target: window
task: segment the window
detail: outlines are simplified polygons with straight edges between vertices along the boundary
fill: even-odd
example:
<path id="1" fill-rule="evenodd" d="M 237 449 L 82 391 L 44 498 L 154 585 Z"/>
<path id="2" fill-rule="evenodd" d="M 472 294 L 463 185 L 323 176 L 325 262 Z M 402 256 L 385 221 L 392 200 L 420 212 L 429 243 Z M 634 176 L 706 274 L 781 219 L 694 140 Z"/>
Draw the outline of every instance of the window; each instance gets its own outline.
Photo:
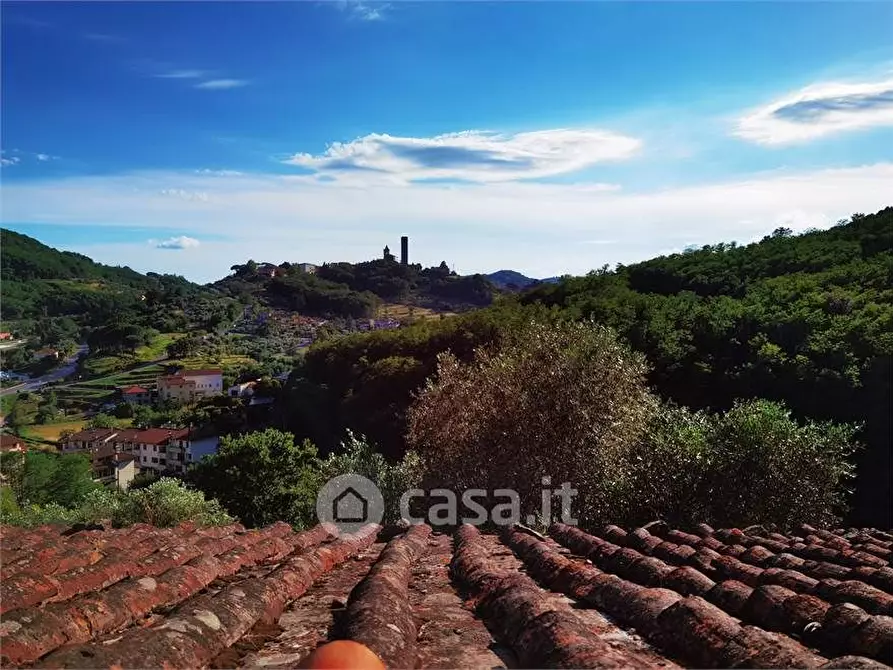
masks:
<path id="1" fill-rule="evenodd" d="M 160 459 L 160 465 L 166 465 L 166 459 Z"/>
<path id="2" fill-rule="evenodd" d="M 158 462 L 158 458 L 154 457 L 152 457 L 151 460 L 151 462 L 157 464 Z"/>

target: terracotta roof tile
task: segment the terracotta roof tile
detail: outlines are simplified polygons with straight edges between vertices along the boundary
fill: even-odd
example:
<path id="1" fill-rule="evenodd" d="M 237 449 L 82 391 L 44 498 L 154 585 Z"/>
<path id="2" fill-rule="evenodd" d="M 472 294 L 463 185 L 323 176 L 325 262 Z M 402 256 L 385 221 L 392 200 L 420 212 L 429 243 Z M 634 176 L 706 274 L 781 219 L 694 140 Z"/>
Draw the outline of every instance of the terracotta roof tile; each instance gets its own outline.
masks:
<path id="1" fill-rule="evenodd" d="M 893 536 L 873 529 L 826 530 L 803 526 L 791 537 L 759 526 L 717 530 L 702 524 L 691 534 L 658 522 L 632 530 L 610 525 L 593 534 L 556 523 L 545 538 L 518 527 L 493 536 L 464 525 L 452 539 L 419 525 L 396 533 L 387 546 L 375 542 L 379 527 L 369 526 L 356 535 L 338 536 L 333 527 L 318 526 L 299 534 L 283 523 L 251 531 L 237 525 L 203 528 L 188 524 L 162 530 L 142 523 L 123 529 L 3 528 L 0 645 L 3 666 L 78 667 L 293 667 L 325 638 L 345 637 L 364 643 L 390 667 L 678 667 L 822 667 L 881 668 L 893 661 L 893 572 L 888 554 Z"/>

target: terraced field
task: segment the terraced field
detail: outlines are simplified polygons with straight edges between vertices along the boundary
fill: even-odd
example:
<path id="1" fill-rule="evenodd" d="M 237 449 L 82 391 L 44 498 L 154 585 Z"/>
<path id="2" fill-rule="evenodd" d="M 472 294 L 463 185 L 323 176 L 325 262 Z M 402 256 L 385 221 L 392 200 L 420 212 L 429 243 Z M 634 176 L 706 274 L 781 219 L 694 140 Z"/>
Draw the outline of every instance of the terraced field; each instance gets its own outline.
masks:
<path id="1" fill-rule="evenodd" d="M 60 400 L 68 400 L 81 409 L 86 410 L 115 399 L 119 388 L 135 385 L 154 387 L 158 376 L 164 372 L 165 366 L 161 364 L 148 364 L 129 371 L 121 372 L 93 379 L 64 384 L 53 388 Z"/>
<path id="2" fill-rule="evenodd" d="M 875 530 L 822 531 L 806 526 L 788 537 L 759 527 L 715 531 L 703 524 L 690 534 L 657 523 L 629 532 L 611 525 L 593 536 L 570 526 L 554 525 L 548 538 L 514 527 L 497 536 L 464 525 L 454 534 L 434 534 L 429 526 L 413 526 L 386 542 L 377 526 L 368 525 L 353 535 L 338 536 L 335 528 L 320 526 L 298 534 L 282 523 L 249 532 L 237 525 L 200 529 L 187 525 L 164 530 L 141 524 L 126 529 L 78 532 L 61 537 L 59 528 L 3 529 L 0 644 L 4 666 L 67 667 L 296 667 L 320 642 L 348 638 L 366 644 L 391 668 L 616 667 L 882 668 L 893 661 L 893 534 Z"/>

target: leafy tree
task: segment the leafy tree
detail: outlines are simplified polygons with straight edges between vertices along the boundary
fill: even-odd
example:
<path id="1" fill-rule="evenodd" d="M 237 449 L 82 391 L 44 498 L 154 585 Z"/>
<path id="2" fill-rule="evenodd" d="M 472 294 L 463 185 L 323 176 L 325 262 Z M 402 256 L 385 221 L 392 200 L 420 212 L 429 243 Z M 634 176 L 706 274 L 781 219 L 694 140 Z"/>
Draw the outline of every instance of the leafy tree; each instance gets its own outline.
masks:
<path id="1" fill-rule="evenodd" d="M 111 415 L 100 413 L 98 413 L 85 423 L 85 428 L 94 429 L 103 429 L 118 428 L 118 421 Z"/>
<path id="2" fill-rule="evenodd" d="M 20 493 L 16 497 L 21 501 L 39 505 L 56 504 L 67 507 L 76 505 L 91 491 L 100 486 L 93 481 L 90 459 L 86 454 L 65 454 L 61 455 L 29 450 L 25 456 L 24 471 Z"/>
<path id="3" fill-rule="evenodd" d="M 293 435 L 272 428 L 235 437 L 223 437 L 217 453 L 197 464 L 190 473 L 190 480 L 207 495 L 218 499 L 227 510 L 249 526 L 263 526 L 282 519 L 300 528 L 315 523 L 315 498 L 320 482 L 320 472 L 316 449 L 308 440 L 296 446 Z"/>
<path id="4" fill-rule="evenodd" d="M 58 399 L 55 391 L 51 391 L 43 400 L 39 406 L 36 419 L 39 424 L 44 424 L 56 418 L 58 414 Z"/>
<path id="5" fill-rule="evenodd" d="M 643 431 L 653 403 L 644 384 L 645 359 L 619 342 L 612 332 L 591 323 L 564 323 L 554 325 L 535 323 L 526 327 L 512 345 L 501 349 L 479 349 L 471 363 L 462 363 L 452 354 L 441 355 L 436 380 L 430 380 L 409 411 L 409 441 L 422 458 L 427 479 L 452 490 L 509 488 L 519 493 L 522 515 L 541 510 L 542 477 L 550 477 L 556 486 L 569 481 L 580 493 L 574 505 L 574 514 L 588 523 L 612 518 L 614 497 L 606 484 L 620 469 L 624 455 Z"/>
<path id="6" fill-rule="evenodd" d="M 6 423 L 14 432 L 29 424 L 29 416 L 26 408 L 20 397 L 14 403 L 11 410 L 6 418 Z"/>

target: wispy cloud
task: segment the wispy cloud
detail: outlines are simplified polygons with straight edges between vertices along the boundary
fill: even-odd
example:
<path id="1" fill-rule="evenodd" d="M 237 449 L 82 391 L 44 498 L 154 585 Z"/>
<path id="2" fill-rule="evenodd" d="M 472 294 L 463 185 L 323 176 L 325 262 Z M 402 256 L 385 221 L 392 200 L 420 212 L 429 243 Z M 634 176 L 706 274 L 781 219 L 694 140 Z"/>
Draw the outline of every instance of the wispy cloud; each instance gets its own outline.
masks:
<path id="1" fill-rule="evenodd" d="M 179 188 L 167 188 L 160 191 L 161 195 L 175 198 L 187 201 L 208 202 L 209 198 L 208 193 L 201 191 L 196 191 Z"/>
<path id="2" fill-rule="evenodd" d="M 222 169 L 218 170 L 210 169 L 205 169 L 201 169 L 195 170 L 195 173 L 201 175 L 206 175 L 224 177 L 240 176 L 245 173 L 238 171 L 234 170 Z"/>
<path id="3" fill-rule="evenodd" d="M 384 19 L 387 11 L 391 8 L 390 4 L 386 3 L 375 5 L 368 3 L 358 2 L 353 5 L 352 11 L 352 15 L 357 18 L 364 21 L 380 21 Z"/>
<path id="4" fill-rule="evenodd" d="M 370 2 L 363 0 L 336 0 L 331 4 L 352 19 L 372 22 L 384 20 L 391 9 L 391 4 L 387 2 Z"/>
<path id="5" fill-rule="evenodd" d="M 203 77 L 206 73 L 202 70 L 190 69 L 184 69 L 180 70 L 174 70 L 154 75 L 158 78 L 171 79 L 194 79 Z"/>
<path id="6" fill-rule="evenodd" d="M 832 82 L 816 84 L 790 94 L 746 114 L 740 119 L 735 130 L 735 135 L 747 140 L 765 145 L 780 145 L 811 140 L 839 132 L 893 125 L 893 78 L 880 81 L 856 83 L 836 83 Z"/>
<path id="7" fill-rule="evenodd" d="M 19 164 L 25 162 L 35 159 L 39 162 L 46 162 L 54 160 L 59 160 L 59 157 L 43 153 L 36 153 L 15 148 L 10 150 L 3 150 L 0 160 L 0 165 L 5 166 L 10 166 Z"/>
<path id="8" fill-rule="evenodd" d="M 53 24 L 45 21 L 39 20 L 26 16 L 9 15 L 8 11 L 4 13 L 3 19 L 5 23 L 10 23 L 23 26 L 34 29 L 41 30 L 48 29 L 54 27 Z"/>
<path id="9" fill-rule="evenodd" d="M 122 44 L 128 41 L 126 37 L 112 34 L 91 32 L 83 35 L 84 38 L 91 41 L 113 44 Z"/>
<path id="10" fill-rule="evenodd" d="M 383 176 L 397 181 L 440 180 L 456 180 L 474 182 L 497 182 L 539 178 L 571 173 L 601 162 L 631 158 L 640 150 L 641 140 L 604 130 L 586 129 L 555 129 L 513 134 L 503 134 L 487 131 L 467 131 L 440 135 L 428 138 L 397 137 L 385 134 L 371 134 L 348 143 L 334 143 L 321 155 L 296 154 L 283 162 L 310 169 L 322 175 L 336 176 L 358 172 Z"/>
<path id="11" fill-rule="evenodd" d="M 247 80 L 237 79 L 216 79 L 205 81 L 195 85 L 195 88 L 207 90 L 223 90 L 247 86 L 249 82 Z"/>
<path id="12" fill-rule="evenodd" d="M 200 246 L 200 242 L 198 239 L 182 235 L 180 236 L 173 237 L 160 241 L 150 240 L 150 244 L 154 244 L 155 247 L 159 249 L 174 250 L 181 250 L 193 248 Z"/>

